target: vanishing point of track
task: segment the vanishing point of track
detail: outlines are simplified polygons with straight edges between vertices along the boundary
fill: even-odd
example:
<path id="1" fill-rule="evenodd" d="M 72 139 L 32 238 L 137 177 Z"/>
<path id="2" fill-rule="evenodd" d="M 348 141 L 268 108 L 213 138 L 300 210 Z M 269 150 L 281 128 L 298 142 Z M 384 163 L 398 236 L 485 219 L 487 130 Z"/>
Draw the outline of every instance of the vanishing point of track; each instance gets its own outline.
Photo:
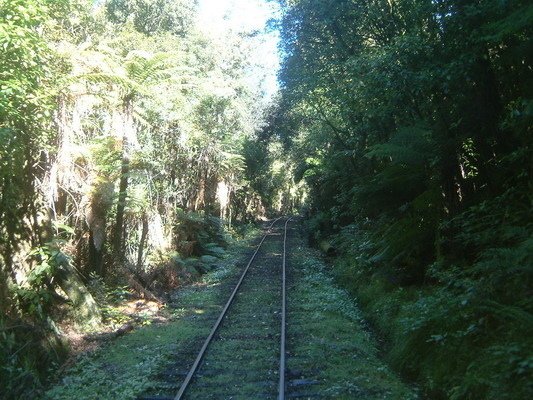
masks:
<path id="1" fill-rule="evenodd" d="M 208 349 L 216 339 L 217 333 L 232 306 L 242 284 L 247 277 L 256 257 L 267 238 L 272 235 L 272 230 L 274 226 L 282 217 L 276 219 L 271 223 L 248 262 L 222 311 L 213 326 L 210 333 L 206 339 L 179 390 L 174 400 L 182 400 L 189 388 L 194 386 L 195 377 L 203 361 Z M 286 312 L 286 261 L 287 239 L 287 225 L 291 219 L 289 217 L 285 222 L 283 232 L 283 248 L 281 260 L 281 286 L 280 290 L 281 296 L 281 303 L 279 306 L 279 310 L 281 318 L 279 342 L 279 359 L 278 382 L 278 400 L 285 400 L 285 351 Z"/>

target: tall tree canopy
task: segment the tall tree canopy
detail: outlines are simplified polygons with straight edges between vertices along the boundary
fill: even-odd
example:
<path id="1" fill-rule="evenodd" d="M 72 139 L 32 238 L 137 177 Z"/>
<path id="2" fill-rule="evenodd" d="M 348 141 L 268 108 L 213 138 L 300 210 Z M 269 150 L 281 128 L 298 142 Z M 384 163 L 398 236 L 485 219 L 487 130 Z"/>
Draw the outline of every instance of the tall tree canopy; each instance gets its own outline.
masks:
<path id="1" fill-rule="evenodd" d="M 365 290 L 370 285 L 388 289 L 382 296 L 399 299 L 408 287 L 419 296 L 420 301 L 398 300 L 388 317 L 398 317 L 398 326 L 383 330 L 395 340 L 395 364 L 425 382 L 435 396 L 454 398 L 526 398 L 529 356 L 526 326 L 530 326 L 532 305 L 527 299 L 531 281 L 532 145 L 532 5 L 525 1 L 342 0 L 338 1 L 298 0 L 284 2 L 281 24 L 283 54 L 281 116 L 275 124 L 285 137 L 299 179 L 304 179 L 310 189 L 311 225 L 316 239 L 336 232 L 336 242 L 351 257 L 345 278 Z M 446 354 L 465 347 L 463 358 L 446 361 Z M 383 304 L 371 298 L 370 304 Z M 500 363 L 510 367 L 495 367 Z"/>
<path id="2" fill-rule="evenodd" d="M 102 316 L 89 289 L 94 281 L 117 286 L 125 283 L 144 296 L 152 296 L 151 288 L 188 279 L 191 265 L 203 272 L 196 259 L 207 251 L 219 251 L 224 242 L 224 226 L 229 230 L 235 220 L 246 223 L 263 214 L 274 204 L 250 182 L 271 179 L 273 156 L 267 148 L 258 180 L 244 147 L 253 142 L 266 118 L 265 100 L 260 97 L 263 84 L 250 76 L 259 63 L 251 53 L 261 33 L 227 31 L 214 38 L 198 26 L 197 1 L 174 0 L 104 1 L 0 0 L 0 338 L 0 381 L 12 398 L 31 397 L 50 364 L 60 356 L 56 320 L 61 318 L 58 305 L 69 303 L 80 324 L 93 328 Z"/>
<path id="3" fill-rule="evenodd" d="M 0 377 L 14 398 L 32 395 L 42 382 L 44 367 L 59 359 L 59 332 L 55 322 L 67 308 L 92 330 L 102 317 L 91 284 L 122 285 L 150 298 L 151 289 L 187 280 L 202 254 L 220 251 L 236 220 L 245 223 L 273 211 L 289 213 L 304 205 L 312 241 L 330 240 L 342 255 L 333 263 L 342 282 L 359 293 L 376 325 L 391 344 L 390 361 L 410 378 L 419 380 L 431 398 L 466 398 L 511 399 L 531 397 L 531 290 L 533 242 L 532 199 L 533 54 L 532 31 L 533 6 L 526 0 L 280 0 L 281 68 L 279 98 L 265 101 L 262 63 L 256 57 L 264 32 L 231 30 L 213 35 L 199 25 L 197 0 L 75 0 L 0 0 L 0 339 Z"/>

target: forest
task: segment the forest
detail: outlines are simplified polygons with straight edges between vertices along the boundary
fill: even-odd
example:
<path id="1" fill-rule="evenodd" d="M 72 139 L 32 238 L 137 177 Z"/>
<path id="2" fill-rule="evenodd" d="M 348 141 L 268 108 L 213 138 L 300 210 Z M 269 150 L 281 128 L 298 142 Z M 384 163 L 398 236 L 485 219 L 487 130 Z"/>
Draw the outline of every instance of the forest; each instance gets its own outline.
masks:
<path id="1" fill-rule="evenodd" d="M 533 152 L 533 4 L 524 0 L 272 0 L 280 10 L 267 27 L 280 33 L 279 93 L 268 98 L 253 51 L 265 44 L 261 31 L 229 31 L 217 37 L 205 33 L 197 20 L 197 0 L 0 0 L 0 398 L 37 398 L 68 356 L 71 344 L 64 334 L 66 325 L 86 334 L 118 321 L 111 300 L 126 295 L 164 303 L 166 294 L 192 282 L 207 271 L 205 260 L 223 253 L 228 243 L 244 238 L 256 221 L 280 215 L 301 215 L 311 245 L 328 251 L 327 261 L 337 281 L 360 306 L 372 330 L 381 340 L 383 357 L 405 380 L 417 385 L 428 399 L 524 399 L 533 397 L 533 289 Z"/>

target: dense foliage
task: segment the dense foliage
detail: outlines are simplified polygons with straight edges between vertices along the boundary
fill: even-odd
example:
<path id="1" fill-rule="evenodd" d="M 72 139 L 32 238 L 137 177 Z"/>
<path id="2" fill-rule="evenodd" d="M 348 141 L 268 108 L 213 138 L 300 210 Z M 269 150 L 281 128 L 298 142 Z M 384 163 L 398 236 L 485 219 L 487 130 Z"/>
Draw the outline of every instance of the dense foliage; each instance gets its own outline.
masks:
<path id="1" fill-rule="evenodd" d="M 533 397 L 533 363 L 531 282 L 533 269 L 532 172 L 533 68 L 533 6 L 526 0 L 280 0 L 283 66 L 280 98 L 268 105 L 255 51 L 262 43 L 261 31 L 229 31 L 213 36 L 200 28 L 195 0 L 0 0 L 0 389 L 12 398 L 33 397 L 66 350 L 58 323 L 66 320 L 86 330 L 95 329 L 110 311 L 98 303 L 117 287 L 154 300 L 162 293 L 206 271 L 200 259 L 219 256 L 236 222 L 247 222 L 274 210 L 288 212 L 306 203 L 311 239 L 339 250 L 334 269 L 340 281 L 356 292 L 376 329 L 386 338 L 388 359 L 409 378 L 418 381 L 431 398 L 474 399 L 512 399 Z"/>
<path id="2" fill-rule="evenodd" d="M 532 184 L 532 122 L 533 118 L 532 33 L 533 6 L 527 1 L 340 0 L 336 1 L 296 0 L 284 1 L 281 25 L 283 41 L 282 100 L 277 123 L 296 165 L 297 177 L 306 181 L 310 189 L 311 228 L 315 240 L 333 234 L 343 257 L 337 261 L 337 269 L 344 282 L 358 291 L 372 319 L 391 344 L 390 357 L 394 364 L 409 376 L 420 380 L 432 397 L 511 399 L 531 397 L 532 348 L 531 335 L 533 304 L 530 299 L 533 258 Z"/>
<path id="3" fill-rule="evenodd" d="M 107 314 L 98 302 L 94 287 L 125 287 L 143 297 L 158 298 L 160 293 L 206 271 L 199 261 L 202 256 L 219 254 L 235 221 L 245 223 L 284 205 L 270 198 L 286 198 L 284 185 L 263 190 L 274 175 L 281 184 L 289 180 L 289 171 L 275 171 L 276 144 L 264 142 L 259 161 L 249 155 L 268 113 L 259 80 L 261 61 L 253 58 L 253 49 L 263 41 L 261 32 L 229 30 L 216 37 L 199 26 L 196 1 L 174 0 L 98 1 L 0 0 L 0 397 L 31 397 L 64 353 L 57 322 L 67 319 L 85 329 L 95 329 Z"/>

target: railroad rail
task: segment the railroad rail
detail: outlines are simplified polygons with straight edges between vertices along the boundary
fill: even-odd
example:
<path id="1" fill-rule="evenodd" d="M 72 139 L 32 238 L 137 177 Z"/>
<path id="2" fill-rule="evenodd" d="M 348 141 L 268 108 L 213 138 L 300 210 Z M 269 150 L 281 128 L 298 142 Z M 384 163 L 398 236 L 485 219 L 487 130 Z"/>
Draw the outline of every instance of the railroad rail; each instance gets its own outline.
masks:
<path id="1" fill-rule="evenodd" d="M 198 353 L 194 362 L 189 370 L 174 399 L 179 400 L 183 399 L 192 381 L 200 366 L 209 347 L 213 341 L 237 294 L 263 244 L 268 236 L 272 235 L 272 229 L 277 222 L 284 217 L 279 217 L 268 226 L 267 231 L 263 236 L 253 254 L 249 260 L 229 298 Z M 287 240 L 287 227 L 292 218 L 287 218 L 284 225 L 283 232 L 283 244 L 281 274 L 281 326 L 279 358 L 279 368 L 278 373 L 279 377 L 278 392 L 278 400 L 285 400 L 285 349 L 286 341 L 285 337 L 286 325 L 286 262 Z"/>

